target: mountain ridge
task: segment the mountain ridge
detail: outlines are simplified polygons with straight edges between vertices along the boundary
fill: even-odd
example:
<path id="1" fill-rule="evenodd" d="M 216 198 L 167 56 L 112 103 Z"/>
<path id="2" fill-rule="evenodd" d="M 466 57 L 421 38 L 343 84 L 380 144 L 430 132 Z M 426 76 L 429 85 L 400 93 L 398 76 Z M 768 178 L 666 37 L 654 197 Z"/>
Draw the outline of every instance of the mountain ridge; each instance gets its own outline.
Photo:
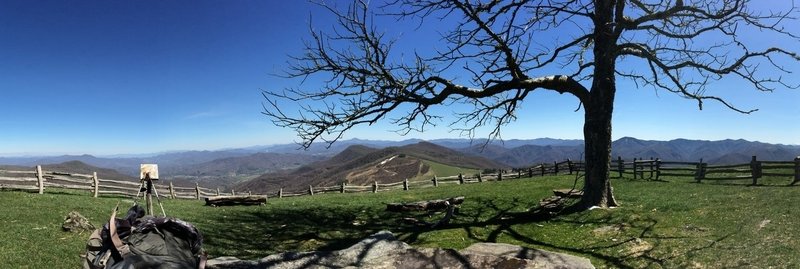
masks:
<path id="1" fill-rule="evenodd" d="M 397 147 L 388 147 L 380 149 L 359 145 L 350 146 L 336 155 L 325 160 L 313 163 L 288 172 L 266 174 L 259 177 L 236 185 L 235 189 L 248 190 L 273 191 L 279 188 L 295 191 L 305 189 L 310 185 L 315 186 L 333 186 L 345 182 L 349 184 L 364 185 L 372 182 L 385 183 L 400 181 L 404 179 L 414 178 L 427 173 L 431 168 L 423 161 L 430 161 L 455 167 L 479 169 L 501 168 L 505 166 L 479 156 L 472 156 L 441 146 L 427 142 L 419 143 Z"/>

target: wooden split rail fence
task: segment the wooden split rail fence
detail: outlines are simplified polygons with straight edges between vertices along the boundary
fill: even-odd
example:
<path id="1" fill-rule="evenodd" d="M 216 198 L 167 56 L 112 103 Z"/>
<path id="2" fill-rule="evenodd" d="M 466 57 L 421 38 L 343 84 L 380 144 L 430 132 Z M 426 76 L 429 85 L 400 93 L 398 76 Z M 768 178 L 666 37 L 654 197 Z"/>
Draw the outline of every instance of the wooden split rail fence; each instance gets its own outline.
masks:
<path id="1" fill-rule="evenodd" d="M 33 191 L 43 194 L 47 188 L 56 188 L 88 191 L 95 197 L 103 195 L 113 195 L 134 197 L 138 195 L 144 196 L 144 193 L 140 193 L 142 186 L 140 182 L 127 181 L 104 179 L 98 177 L 96 171 L 91 174 L 68 173 L 53 171 L 43 171 L 41 166 L 37 166 L 34 171 L 26 171 L 0 170 L 0 189 L 7 189 Z M 219 196 L 221 194 L 218 188 L 214 190 L 207 188 L 201 187 L 197 184 L 193 187 L 175 187 L 171 181 L 167 187 L 156 182 L 154 188 L 159 197 L 174 199 L 199 199 L 203 197 Z"/>
<path id="2" fill-rule="evenodd" d="M 334 186 L 309 186 L 307 190 L 300 191 L 288 192 L 280 189 L 276 192 L 266 194 L 267 196 L 280 198 L 329 193 L 355 193 L 370 192 L 374 193 L 386 191 L 416 189 L 420 188 L 435 187 L 442 185 L 456 185 L 476 183 L 480 183 L 486 181 L 498 181 L 556 174 L 570 174 L 579 171 L 583 168 L 583 163 L 576 163 L 569 160 L 561 162 L 555 162 L 552 164 L 541 164 L 533 167 L 522 169 L 513 169 L 509 171 L 499 169 L 486 174 L 480 173 L 469 175 L 461 174 L 453 176 L 443 177 L 434 176 L 429 180 L 415 180 L 411 181 L 407 179 L 398 182 L 388 183 L 379 183 L 376 181 L 369 185 L 351 185 L 344 183 Z"/>
<path id="3" fill-rule="evenodd" d="M 702 161 L 690 162 L 663 161 L 659 159 L 635 159 L 626 162 L 620 157 L 611 161 L 611 174 L 616 173 L 620 178 L 624 175 L 632 175 L 634 179 L 649 179 L 660 180 L 664 177 L 689 177 L 698 182 L 705 180 L 721 181 L 730 180 L 749 180 L 755 186 L 763 176 L 792 178 L 791 186 L 800 181 L 800 156 L 791 161 L 762 161 L 753 156 L 750 163 L 730 165 L 710 165 Z M 380 183 L 376 181 L 369 185 L 349 185 L 344 183 L 334 186 L 311 186 L 305 191 L 286 192 L 281 188 L 276 192 L 265 194 L 255 194 L 278 198 L 329 193 L 351 193 L 370 192 L 375 193 L 385 191 L 437 187 L 441 185 L 455 185 L 507 180 L 552 175 L 577 173 L 585 170 L 585 163 L 568 160 L 560 162 L 542 163 L 532 167 L 507 170 L 498 169 L 485 174 L 481 173 L 470 175 L 459 174 L 455 176 L 441 177 L 435 176 L 429 180 L 402 181 L 390 183 Z M 140 189 L 140 183 L 135 182 L 101 179 L 96 175 L 65 173 L 41 170 L 41 166 L 37 166 L 36 171 L 14 171 L 0 170 L 0 189 L 10 189 L 36 191 L 43 193 L 46 188 L 50 187 L 91 191 L 95 197 L 99 195 L 113 195 L 136 196 Z M 156 191 L 160 197 L 190 199 L 196 199 L 224 195 L 237 195 L 233 190 L 228 194 L 195 185 L 195 187 L 174 187 L 171 182 L 168 187 L 156 184 Z M 247 191 L 248 196 L 254 194 Z"/>
<path id="4" fill-rule="evenodd" d="M 658 159 L 635 159 L 626 162 L 621 157 L 611 162 L 611 173 L 617 172 L 620 178 L 624 175 L 633 175 L 634 179 L 648 179 L 663 180 L 663 177 L 692 177 L 698 182 L 705 180 L 737 180 L 748 179 L 752 180 L 752 184 L 758 184 L 758 179 L 764 176 L 792 178 L 791 185 L 800 182 L 800 156 L 791 161 L 759 161 L 754 155 L 750 163 L 731 165 L 712 165 L 702 162 L 690 162 L 662 161 Z M 318 187 L 310 186 L 306 191 L 284 192 L 282 188 L 278 192 L 267 195 L 278 198 L 329 193 L 350 193 L 371 192 L 375 193 L 383 191 L 416 189 L 443 185 L 455 185 L 525 178 L 563 174 L 572 174 L 585 171 L 585 163 L 572 161 L 568 159 L 566 161 L 540 164 L 532 167 L 513 169 L 509 171 L 499 169 L 487 174 L 460 175 L 445 177 L 434 177 L 430 180 L 403 181 L 383 184 L 376 181 L 369 185 L 350 185 L 343 183 L 337 186 Z"/>
<path id="5" fill-rule="evenodd" d="M 750 180 L 750 185 L 758 185 L 760 179 L 766 176 L 773 177 L 783 177 L 791 179 L 790 186 L 800 182 L 800 156 L 791 161 L 765 161 L 759 160 L 753 155 L 749 163 L 726 165 L 710 165 L 702 160 L 698 162 L 686 162 L 664 161 L 657 159 L 635 159 L 630 162 L 626 162 L 620 157 L 612 162 L 612 171 L 617 173 L 619 178 L 625 174 L 632 175 L 634 179 L 649 179 L 660 180 L 664 177 L 686 177 L 693 178 L 697 183 L 705 180 L 720 181 L 743 180 Z"/>

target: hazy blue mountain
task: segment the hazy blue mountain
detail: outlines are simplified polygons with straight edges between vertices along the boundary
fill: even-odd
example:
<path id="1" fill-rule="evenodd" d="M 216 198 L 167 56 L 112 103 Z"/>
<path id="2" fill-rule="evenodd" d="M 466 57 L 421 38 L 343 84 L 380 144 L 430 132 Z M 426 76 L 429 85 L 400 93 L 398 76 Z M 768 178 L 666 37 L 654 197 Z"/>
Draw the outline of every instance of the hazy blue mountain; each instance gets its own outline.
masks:
<path id="1" fill-rule="evenodd" d="M 713 141 L 678 139 L 667 141 L 660 141 L 642 140 L 630 137 L 624 137 L 612 142 L 612 155 L 614 159 L 620 156 L 627 160 L 634 158 L 659 158 L 663 160 L 678 161 L 698 161 L 702 159 L 706 162 L 720 164 L 747 163 L 753 155 L 762 160 L 791 160 L 796 156 L 800 156 L 800 146 L 792 146 L 754 142 L 743 140 L 727 140 Z M 530 144 L 511 148 L 500 146 L 495 144 L 485 145 L 475 145 L 457 149 L 460 151 L 475 155 L 481 156 L 515 167 L 523 167 L 544 162 L 561 161 L 568 158 L 574 160 L 582 159 L 583 145 L 575 143 L 578 145 L 547 145 L 543 146 Z"/>
<path id="2" fill-rule="evenodd" d="M 309 148 L 303 149 L 299 144 L 283 144 L 264 147 L 263 150 L 267 152 L 288 153 L 299 153 L 315 155 L 326 155 L 331 156 L 339 153 L 351 146 L 358 145 L 374 148 L 381 148 L 397 146 L 402 146 L 416 143 L 422 141 L 418 139 L 411 139 L 399 141 L 379 140 L 347 139 L 349 140 L 341 140 L 329 145 L 323 142 L 319 142 L 313 143 Z"/>
<path id="3" fill-rule="evenodd" d="M 262 146 L 257 148 L 267 152 L 302 153 L 317 155 L 334 155 L 353 145 L 360 145 L 379 149 L 389 147 L 399 147 L 414 144 L 425 141 L 420 139 L 410 139 L 398 141 L 380 140 L 349 139 L 338 141 L 330 146 L 324 143 L 315 143 L 307 149 L 302 149 L 298 144 L 287 144 L 268 146 Z M 538 138 L 536 139 L 521 140 L 515 139 L 502 141 L 498 140 L 492 140 L 488 145 L 498 146 L 508 148 L 512 148 L 524 145 L 555 146 L 568 146 L 583 145 L 583 140 L 573 140 L 546 138 Z M 439 139 L 427 140 L 427 142 L 453 149 L 457 149 L 470 147 L 487 145 L 486 139 L 463 139 Z"/>
<path id="4" fill-rule="evenodd" d="M 325 159 L 324 157 L 312 155 L 292 153 L 255 153 L 249 155 L 216 159 L 211 161 L 196 164 L 165 166 L 158 171 L 165 177 L 198 182 L 204 186 L 215 187 L 219 186 L 224 187 L 246 180 L 254 178 L 266 173 L 296 168 L 313 162 Z"/>

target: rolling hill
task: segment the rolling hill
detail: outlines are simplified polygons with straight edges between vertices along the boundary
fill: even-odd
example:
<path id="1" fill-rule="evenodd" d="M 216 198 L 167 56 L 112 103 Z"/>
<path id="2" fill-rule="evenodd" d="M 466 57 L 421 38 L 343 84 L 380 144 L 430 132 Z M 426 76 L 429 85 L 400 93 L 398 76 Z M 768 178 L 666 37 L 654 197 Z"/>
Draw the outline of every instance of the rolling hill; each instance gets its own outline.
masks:
<path id="1" fill-rule="evenodd" d="M 243 189 L 257 191 L 274 191 L 279 188 L 283 188 L 287 190 L 301 190 L 306 188 L 310 185 L 317 186 L 331 186 L 347 182 L 348 184 L 365 185 L 376 181 L 380 183 L 397 182 L 407 178 L 412 179 L 425 175 L 431 174 L 430 162 L 446 166 L 464 169 L 488 169 L 506 167 L 506 166 L 478 156 L 472 156 L 450 149 L 427 142 L 422 142 L 399 147 L 390 147 L 379 149 L 358 145 L 351 146 L 331 158 L 304 166 L 289 172 L 266 174 L 254 179 L 236 185 L 235 189 Z"/>

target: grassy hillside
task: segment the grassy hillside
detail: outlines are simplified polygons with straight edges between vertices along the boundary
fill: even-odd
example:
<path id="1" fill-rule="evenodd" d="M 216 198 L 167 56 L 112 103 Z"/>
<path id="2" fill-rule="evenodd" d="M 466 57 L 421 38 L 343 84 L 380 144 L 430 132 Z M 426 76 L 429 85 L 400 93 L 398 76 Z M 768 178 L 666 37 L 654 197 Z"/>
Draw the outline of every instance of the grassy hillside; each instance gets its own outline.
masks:
<path id="1" fill-rule="evenodd" d="M 570 188 L 574 182 L 570 176 L 552 177 L 446 186 L 406 191 L 352 194 L 332 194 L 270 200 L 267 206 L 210 208 L 194 200 L 165 201 L 164 206 L 168 214 L 194 223 L 204 235 L 206 248 L 211 256 L 236 256 L 244 258 L 256 258 L 282 251 L 326 250 L 343 248 L 374 232 L 388 229 L 411 245 L 462 248 L 476 242 L 503 242 L 571 253 L 590 258 L 598 268 L 639 268 L 643 267 L 690 268 L 800 268 L 800 226 L 799 187 L 698 184 L 683 180 L 655 182 L 614 179 L 615 194 L 624 207 L 608 210 L 594 210 L 543 220 L 532 219 L 526 211 L 556 188 Z M 60 223 L 70 210 L 78 210 L 99 226 L 116 203 L 131 201 L 123 198 L 92 198 L 86 194 L 64 193 L 43 195 L 5 191 L 0 193 L 0 226 L 0 263 L 9 268 L 76 268 L 87 235 L 61 232 Z M 418 229 L 398 224 L 403 215 L 384 212 L 385 203 L 442 198 L 465 195 L 466 201 L 451 225 L 433 230 Z"/>
<path id="2" fill-rule="evenodd" d="M 447 165 L 431 161 L 425 160 L 422 162 L 430 168 L 429 172 L 426 176 L 430 175 L 431 176 L 435 175 L 441 177 L 455 176 L 461 173 L 466 176 L 476 174 L 482 170 L 476 169 L 465 168 Z M 429 177 L 424 179 L 430 179 Z"/>

